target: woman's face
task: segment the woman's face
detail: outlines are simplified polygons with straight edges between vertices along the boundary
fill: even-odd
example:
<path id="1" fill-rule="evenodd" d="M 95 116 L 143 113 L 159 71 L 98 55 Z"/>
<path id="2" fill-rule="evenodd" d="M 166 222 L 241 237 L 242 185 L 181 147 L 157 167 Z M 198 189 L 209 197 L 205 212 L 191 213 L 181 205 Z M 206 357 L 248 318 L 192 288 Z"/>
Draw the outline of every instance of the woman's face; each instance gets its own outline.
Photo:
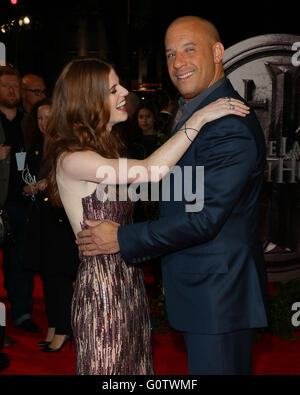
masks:
<path id="1" fill-rule="evenodd" d="M 37 111 L 37 118 L 38 126 L 41 132 L 44 134 L 46 133 L 47 125 L 51 107 L 49 106 L 51 105 L 43 105 L 39 107 Z"/>
<path id="2" fill-rule="evenodd" d="M 107 126 L 110 130 L 116 123 L 123 122 L 127 120 L 128 116 L 126 109 L 126 96 L 128 95 L 128 91 L 124 87 L 119 84 L 119 79 L 114 70 L 112 69 L 109 74 L 109 90 L 110 112 L 110 119 Z"/>
<path id="3" fill-rule="evenodd" d="M 146 108 L 142 108 L 144 109 L 140 109 L 138 113 L 138 124 L 140 128 L 141 128 L 143 132 L 148 132 L 153 131 L 154 127 L 154 117 L 152 111 Z"/>

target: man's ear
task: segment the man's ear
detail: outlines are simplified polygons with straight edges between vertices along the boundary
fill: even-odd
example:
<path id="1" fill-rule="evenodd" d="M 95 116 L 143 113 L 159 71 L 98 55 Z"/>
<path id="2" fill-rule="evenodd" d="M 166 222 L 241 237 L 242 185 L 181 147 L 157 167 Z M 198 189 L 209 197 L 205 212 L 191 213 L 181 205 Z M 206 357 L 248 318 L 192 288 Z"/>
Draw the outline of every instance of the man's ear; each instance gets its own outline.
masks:
<path id="1" fill-rule="evenodd" d="M 217 64 L 221 63 L 223 58 L 224 52 L 224 47 L 222 43 L 220 42 L 216 42 L 213 46 L 213 50 L 214 60 L 216 64 Z"/>

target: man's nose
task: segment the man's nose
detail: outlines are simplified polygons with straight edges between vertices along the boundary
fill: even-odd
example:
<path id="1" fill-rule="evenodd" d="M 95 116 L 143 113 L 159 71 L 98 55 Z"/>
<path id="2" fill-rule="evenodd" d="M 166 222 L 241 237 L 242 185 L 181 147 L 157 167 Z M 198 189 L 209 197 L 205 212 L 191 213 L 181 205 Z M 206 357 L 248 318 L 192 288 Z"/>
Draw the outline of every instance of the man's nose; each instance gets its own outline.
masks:
<path id="1" fill-rule="evenodd" d="M 182 54 L 178 53 L 176 53 L 173 65 L 176 69 L 180 68 L 186 64 L 186 62 L 185 58 Z"/>

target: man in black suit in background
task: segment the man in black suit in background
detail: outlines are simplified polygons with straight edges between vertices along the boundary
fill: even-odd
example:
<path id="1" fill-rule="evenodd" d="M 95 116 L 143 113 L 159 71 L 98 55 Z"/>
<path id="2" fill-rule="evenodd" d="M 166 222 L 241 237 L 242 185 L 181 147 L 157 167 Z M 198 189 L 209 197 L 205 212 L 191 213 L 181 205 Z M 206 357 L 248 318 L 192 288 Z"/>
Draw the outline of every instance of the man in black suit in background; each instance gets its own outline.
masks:
<path id="1" fill-rule="evenodd" d="M 18 70 L 8 66 L 0 67 L 0 207 L 4 206 L 10 218 L 15 239 L 15 243 L 7 246 L 3 249 L 3 270 L 5 281 L 5 285 L 11 305 L 12 317 L 14 326 L 29 332 L 39 332 L 41 329 L 32 321 L 34 274 L 24 271 L 22 264 L 21 242 L 26 222 L 28 202 L 24 200 L 23 191 L 22 169 L 24 169 L 24 163 L 26 155 L 24 133 L 24 113 L 20 108 L 20 78 Z"/>

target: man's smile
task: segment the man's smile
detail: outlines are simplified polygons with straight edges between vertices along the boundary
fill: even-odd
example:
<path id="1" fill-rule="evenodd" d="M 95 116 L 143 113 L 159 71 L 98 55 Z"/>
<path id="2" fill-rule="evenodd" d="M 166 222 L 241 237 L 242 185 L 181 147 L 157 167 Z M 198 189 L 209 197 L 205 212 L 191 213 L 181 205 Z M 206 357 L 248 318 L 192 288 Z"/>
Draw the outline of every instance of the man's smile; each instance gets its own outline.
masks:
<path id="1" fill-rule="evenodd" d="M 192 71 L 183 73 L 179 74 L 176 74 L 175 76 L 178 81 L 183 82 L 189 79 L 194 73 L 195 72 Z"/>

